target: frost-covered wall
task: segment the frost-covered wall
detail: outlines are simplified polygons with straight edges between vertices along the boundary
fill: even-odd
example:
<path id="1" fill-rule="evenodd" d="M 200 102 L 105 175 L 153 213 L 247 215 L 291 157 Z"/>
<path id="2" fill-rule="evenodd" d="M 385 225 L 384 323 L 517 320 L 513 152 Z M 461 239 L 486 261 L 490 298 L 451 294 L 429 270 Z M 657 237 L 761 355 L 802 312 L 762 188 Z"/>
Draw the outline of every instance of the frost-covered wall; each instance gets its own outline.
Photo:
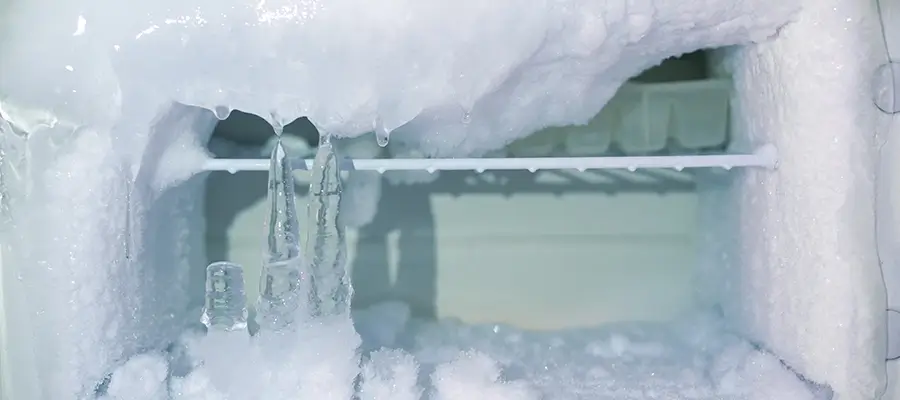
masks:
<path id="1" fill-rule="evenodd" d="M 774 41 L 725 51 L 725 67 L 732 73 L 736 87 L 735 131 L 738 150 L 772 142 L 779 150 L 779 168 L 774 171 L 747 170 L 734 173 L 735 181 L 706 179 L 705 200 L 717 205 L 724 220 L 707 221 L 708 234 L 730 239 L 707 250 L 704 267 L 724 310 L 740 330 L 810 380 L 831 386 L 841 399 L 874 399 L 885 385 L 885 293 L 875 241 L 875 173 L 877 161 L 876 132 L 884 127 L 883 118 L 872 104 L 871 74 L 885 59 L 874 2 L 839 0 L 808 0 L 796 22 L 784 27 Z"/>
<path id="2" fill-rule="evenodd" d="M 3 347 L 12 351 L 7 360 L 14 369 L 3 371 L 15 386 L 10 398 L 49 399 L 85 398 L 112 368 L 137 351 L 166 345 L 181 331 L 187 309 L 190 266 L 203 265 L 202 224 L 195 220 L 201 215 L 203 179 L 192 179 L 173 189 L 175 181 L 166 172 L 177 162 L 182 166 L 192 160 L 203 160 L 202 143 L 213 127 L 214 116 L 206 110 L 177 106 L 156 121 L 154 132 L 158 140 L 151 140 L 140 160 L 132 160 L 129 153 L 117 151 L 120 137 L 92 129 L 62 127 L 34 129 L 26 135 L 18 136 L 22 131 L 6 123 L 2 131 L 5 192 L 10 226 L 4 237 L 3 291 L 14 311 L 5 320 L 16 341 Z"/>
<path id="3" fill-rule="evenodd" d="M 189 240 L 179 240 L 187 224 L 164 210 L 163 190 L 199 171 L 204 155 L 197 151 L 212 114 L 171 106 L 173 101 L 214 110 L 223 117 L 229 109 L 242 109 L 281 125 L 303 115 L 325 131 L 340 136 L 356 136 L 377 129 L 394 132 L 394 139 L 422 149 L 423 154 L 448 156 L 483 153 L 547 126 L 583 123 L 596 114 L 625 80 L 667 57 L 702 48 L 767 40 L 797 9 L 797 1 L 771 0 L 720 1 L 622 0 L 537 1 L 524 8 L 519 1 L 384 1 L 376 3 L 356 0 L 247 2 L 242 0 L 156 2 L 17 0 L 5 3 L 0 18 L 0 100 L 3 117 L 29 135 L 26 180 L 12 196 L 22 199 L 14 210 L 13 271 L 23 272 L 13 285 L 29 294 L 31 351 L 23 349 L 20 357 L 34 359 L 42 384 L 24 386 L 47 393 L 21 392 L 13 398 L 62 400 L 82 395 L 122 358 L 165 341 L 176 328 L 181 308 L 188 301 L 183 292 Z"/>
<path id="4" fill-rule="evenodd" d="M 881 142 L 881 154 L 878 184 L 878 228 L 879 250 L 887 292 L 888 318 L 888 390 L 885 398 L 892 399 L 900 398 L 900 206 L 900 141 L 900 115 L 894 113 L 890 118 L 888 129 Z M 879 68 L 874 81 L 879 107 L 887 113 L 893 113 L 900 109 L 900 2 L 881 1 L 880 8 L 884 30 L 885 46 L 891 59 Z"/>

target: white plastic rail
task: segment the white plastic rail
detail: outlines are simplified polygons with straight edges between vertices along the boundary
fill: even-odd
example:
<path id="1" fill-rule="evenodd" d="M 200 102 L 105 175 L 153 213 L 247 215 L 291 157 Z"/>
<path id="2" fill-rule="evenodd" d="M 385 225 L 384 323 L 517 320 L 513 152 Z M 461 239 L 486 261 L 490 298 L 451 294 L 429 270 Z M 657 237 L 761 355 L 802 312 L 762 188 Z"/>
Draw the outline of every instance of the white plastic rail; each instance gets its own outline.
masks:
<path id="1" fill-rule="evenodd" d="M 469 170 L 480 172 L 491 170 L 527 170 L 533 172 L 540 170 L 560 170 L 625 169 L 629 170 L 671 168 L 679 171 L 692 168 L 722 168 L 728 170 L 741 167 L 775 168 L 777 163 L 777 153 L 774 146 L 766 145 L 751 154 L 694 155 L 684 156 L 635 156 L 613 157 L 550 157 L 528 158 L 442 158 L 430 159 L 426 158 L 404 159 L 342 159 L 340 166 L 342 170 L 362 170 L 384 172 L 394 170 L 425 170 L 431 172 L 443 170 Z M 240 171 L 267 171 L 269 167 L 269 159 L 210 159 L 205 166 L 206 171 L 227 171 L 233 173 Z M 313 159 L 301 160 L 293 162 L 295 169 L 312 169 Z"/>

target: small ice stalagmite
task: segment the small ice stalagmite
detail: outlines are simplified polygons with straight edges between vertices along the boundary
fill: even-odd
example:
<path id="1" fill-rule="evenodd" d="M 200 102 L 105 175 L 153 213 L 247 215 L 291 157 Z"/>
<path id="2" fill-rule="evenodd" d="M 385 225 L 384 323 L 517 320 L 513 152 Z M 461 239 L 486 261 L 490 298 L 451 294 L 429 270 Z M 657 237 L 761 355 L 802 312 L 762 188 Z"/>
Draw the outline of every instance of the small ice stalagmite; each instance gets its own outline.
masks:
<path id="1" fill-rule="evenodd" d="M 246 303 L 244 284 L 243 269 L 240 265 L 228 262 L 218 262 L 210 264 L 207 268 L 205 302 L 201 321 L 211 331 L 223 331 L 228 332 L 246 329 L 248 313 Z"/>
<path id="2" fill-rule="evenodd" d="M 269 212 L 266 223 L 267 233 L 267 247 L 265 252 L 260 280 L 260 295 L 257 301 L 257 320 L 261 330 L 280 330 L 290 325 L 296 318 L 306 300 L 302 257 L 300 243 L 299 228 L 294 193 L 293 169 L 289 157 L 279 139 L 271 153 L 268 183 L 268 194 Z"/>
<path id="3" fill-rule="evenodd" d="M 308 257 L 313 289 L 310 295 L 314 313 L 321 316 L 336 315 L 349 313 L 352 294 L 352 288 L 346 265 L 346 247 L 344 227 L 339 216 L 339 208 L 342 191 L 340 172 L 337 155 L 327 134 L 321 136 L 313 165 L 309 194 L 307 239 L 305 251 Z"/>

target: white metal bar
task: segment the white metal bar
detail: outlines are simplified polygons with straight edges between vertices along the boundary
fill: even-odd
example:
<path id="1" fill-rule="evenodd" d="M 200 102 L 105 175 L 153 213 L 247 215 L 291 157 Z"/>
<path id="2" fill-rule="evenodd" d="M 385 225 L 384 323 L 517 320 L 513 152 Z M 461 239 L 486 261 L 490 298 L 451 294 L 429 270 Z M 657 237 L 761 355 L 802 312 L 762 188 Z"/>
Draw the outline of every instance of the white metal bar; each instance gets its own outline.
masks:
<path id="1" fill-rule="evenodd" d="M 383 172 L 394 170 L 425 170 L 432 172 L 443 170 L 469 170 L 480 172 L 491 170 L 528 170 L 532 172 L 539 170 L 556 170 L 571 169 L 581 171 L 595 169 L 626 169 L 630 171 L 652 168 L 669 168 L 677 170 L 696 168 L 722 168 L 726 169 L 747 167 L 768 168 L 776 168 L 777 156 L 774 146 L 766 145 L 751 154 L 694 155 L 686 156 L 636 156 L 614 157 L 550 157 L 528 158 L 447 158 L 429 159 L 425 158 L 405 159 L 343 159 L 340 166 L 344 170 L 363 170 Z M 208 171 L 227 171 L 234 173 L 241 171 L 267 171 L 269 167 L 269 159 L 210 159 L 203 168 Z M 294 161 L 295 169 L 312 169 L 313 159 L 299 160 Z"/>

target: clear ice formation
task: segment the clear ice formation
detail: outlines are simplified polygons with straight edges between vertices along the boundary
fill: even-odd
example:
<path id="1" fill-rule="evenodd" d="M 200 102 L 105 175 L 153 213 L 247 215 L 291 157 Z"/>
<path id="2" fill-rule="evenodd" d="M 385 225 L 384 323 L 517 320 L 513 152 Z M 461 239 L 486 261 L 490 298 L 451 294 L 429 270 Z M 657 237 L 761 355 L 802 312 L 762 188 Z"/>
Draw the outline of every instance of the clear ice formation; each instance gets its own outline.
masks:
<path id="1" fill-rule="evenodd" d="M 280 330 L 290 325 L 295 319 L 304 300 L 303 265 L 300 243 L 299 228 L 294 193 L 293 169 L 290 160 L 280 139 L 276 143 L 271 153 L 268 186 L 269 215 L 266 222 L 267 234 L 267 247 L 265 252 L 260 281 L 260 294 L 257 304 L 257 320 L 261 329 L 272 330 Z"/>
<path id="2" fill-rule="evenodd" d="M 305 250 L 309 260 L 308 269 L 312 275 L 311 310 L 316 315 L 325 316 L 349 313 L 352 294 L 352 288 L 346 265 L 346 248 L 344 228 L 341 224 L 339 215 L 342 187 L 338 159 L 330 140 L 330 136 L 326 134 L 320 137 L 320 143 L 313 163 L 312 174 L 309 192 L 307 240 Z"/>
<path id="3" fill-rule="evenodd" d="M 206 282 L 205 304 L 201 320 L 204 325 L 211 331 L 222 331 L 227 332 L 246 329 L 248 314 L 245 295 L 243 269 L 240 265 L 229 262 L 214 262 L 207 267 Z"/>
<path id="4" fill-rule="evenodd" d="M 375 124 L 374 131 L 376 138 L 376 142 L 378 146 L 384 148 L 389 144 L 390 135 L 391 131 L 384 124 L 383 120 L 381 118 L 377 118 Z"/>
<path id="5" fill-rule="evenodd" d="M 299 222 L 297 215 L 294 190 L 293 169 L 289 158 L 280 138 L 276 143 L 271 153 L 268 183 L 268 194 L 269 214 L 266 222 L 268 247 L 267 252 L 268 259 L 274 261 L 282 261 L 294 258 L 299 256 L 298 252 L 300 248 Z"/>
<path id="6" fill-rule="evenodd" d="M 309 288 L 304 284 L 303 261 L 297 249 L 296 257 L 280 260 L 270 259 L 264 262 L 262 268 L 262 275 L 260 281 L 260 293 L 256 308 L 257 312 L 256 321 L 262 331 L 281 331 L 290 327 L 306 309 L 303 307 L 306 300 L 305 294 Z"/>

